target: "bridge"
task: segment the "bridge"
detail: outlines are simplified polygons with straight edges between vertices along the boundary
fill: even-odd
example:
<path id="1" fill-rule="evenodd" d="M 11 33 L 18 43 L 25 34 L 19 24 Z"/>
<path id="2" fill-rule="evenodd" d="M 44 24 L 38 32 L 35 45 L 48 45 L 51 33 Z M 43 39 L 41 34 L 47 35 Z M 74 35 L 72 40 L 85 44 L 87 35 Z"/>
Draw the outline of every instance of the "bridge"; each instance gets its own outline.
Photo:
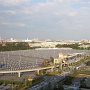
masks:
<path id="1" fill-rule="evenodd" d="M 24 70 L 26 69 L 22 70 L 10 71 L 0 71 L 0 75 L 1 74 L 14 73 L 18 73 L 18 77 L 22 76 L 21 75 L 21 73 L 26 72 L 38 71 L 37 72 L 39 75 L 39 71 L 42 70 L 46 70 L 50 69 L 53 70 L 54 66 L 49 66 L 51 67 L 44 67 L 32 69 L 28 69 Z"/>

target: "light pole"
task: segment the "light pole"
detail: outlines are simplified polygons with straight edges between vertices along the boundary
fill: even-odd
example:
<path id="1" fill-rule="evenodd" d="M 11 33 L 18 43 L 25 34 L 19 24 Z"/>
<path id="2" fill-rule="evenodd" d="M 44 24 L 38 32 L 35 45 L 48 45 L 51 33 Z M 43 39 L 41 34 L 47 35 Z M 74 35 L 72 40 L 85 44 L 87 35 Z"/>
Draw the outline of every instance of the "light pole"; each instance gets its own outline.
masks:
<path id="1" fill-rule="evenodd" d="M 8 53 L 8 61 L 10 56 L 9 53 L 8 51 Z"/>
<path id="2" fill-rule="evenodd" d="M 6 68 L 6 61 L 4 56 L 3 59 L 4 57 L 4 62 L 3 63 Z"/>
<path id="3" fill-rule="evenodd" d="M 19 68 L 21 68 L 21 56 L 20 54 L 19 63 Z"/>

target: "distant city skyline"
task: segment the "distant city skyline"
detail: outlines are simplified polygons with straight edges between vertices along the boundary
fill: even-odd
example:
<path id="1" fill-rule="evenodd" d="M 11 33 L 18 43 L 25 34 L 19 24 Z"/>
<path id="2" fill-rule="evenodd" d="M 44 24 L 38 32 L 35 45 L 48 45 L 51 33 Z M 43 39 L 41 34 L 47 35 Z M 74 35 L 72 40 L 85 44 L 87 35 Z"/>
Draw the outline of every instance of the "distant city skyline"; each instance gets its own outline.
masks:
<path id="1" fill-rule="evenodd" d="M 35 38 L 42 39 L 46 39 L 63 40 L 75 40 L 90 39 L 90 24 L 89 26 L 90 20 L 90 0 L 0 0 L 0 37 L 4 39 L 8 39 L 12 37 L 12 38 L 19 39 L 27 39 L 27 38 L 31 39 Z"/>

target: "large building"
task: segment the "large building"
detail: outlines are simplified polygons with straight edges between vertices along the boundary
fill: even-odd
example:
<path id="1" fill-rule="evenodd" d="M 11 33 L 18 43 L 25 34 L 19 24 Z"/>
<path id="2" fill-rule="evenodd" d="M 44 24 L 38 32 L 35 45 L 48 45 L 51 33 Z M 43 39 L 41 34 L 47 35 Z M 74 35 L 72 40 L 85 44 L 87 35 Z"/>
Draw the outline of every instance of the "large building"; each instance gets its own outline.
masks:
<path id="1" fill-rule="evenodd" d="M 59 65 L 60 69 L 62 70 L 63 65 L 69 65 L 78 61 L 82 59 L 81 58 L 85 57 L 84 56 L 84 53 L 83 52 L 81 53 L 75 53 L 67 55 L 65 55 L 61 53 L 60 53 L 58 58 L 54 58 L 54 63 L 53 61 L 54 65 Z"/>

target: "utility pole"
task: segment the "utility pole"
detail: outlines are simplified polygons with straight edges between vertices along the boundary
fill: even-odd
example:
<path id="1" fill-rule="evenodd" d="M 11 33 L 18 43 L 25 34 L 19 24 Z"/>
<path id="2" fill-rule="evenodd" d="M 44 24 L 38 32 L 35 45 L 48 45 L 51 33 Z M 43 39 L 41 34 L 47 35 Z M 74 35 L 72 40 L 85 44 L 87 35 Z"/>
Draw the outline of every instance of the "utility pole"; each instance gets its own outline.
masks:
<path id="1" fill-rule="evenodd" d="M 21 56 L 20 54 L 19 63 L 19 68 L 21 68 Z"/>

